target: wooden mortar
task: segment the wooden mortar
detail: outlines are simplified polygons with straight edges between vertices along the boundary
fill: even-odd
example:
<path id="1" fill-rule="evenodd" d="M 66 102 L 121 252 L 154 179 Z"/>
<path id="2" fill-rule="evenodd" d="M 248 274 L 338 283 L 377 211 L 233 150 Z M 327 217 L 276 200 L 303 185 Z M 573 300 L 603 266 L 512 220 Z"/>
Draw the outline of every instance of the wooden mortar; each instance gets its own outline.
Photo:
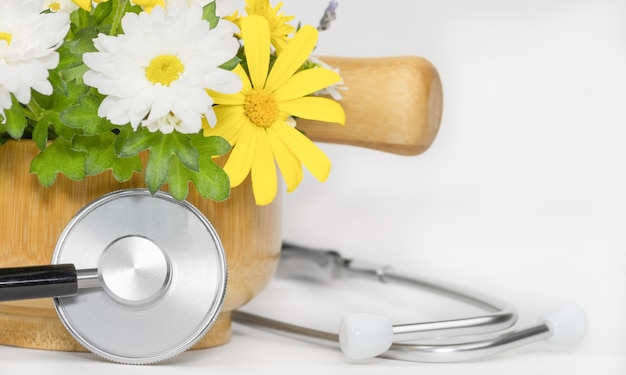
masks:
<path id="1" fill-rule="evenodd" d="M 416 155 L 426 150 L 435 139 L 442 113 L 442 89 L 437 71 L 427 60 L 417 57 L 374 58 L 365 59 L 327 57 L 322 60 L 339 69 L 347 90 L 341 91 L 347 118 L 345 126 L 298 119 L 298 127 L 314 140 L 367 147 L 404 155 Z M 0 267 L 12 267 L 49 264 L 58 238 L 70 219 L 84 206 L 103 195 L 116 190 L 144 186 L 142 175 L 135 175 L 129 182 L 119 183 L 108 173 L 90 177 L 82 181 L 71 181 L 61 175 L 52 187 L 44 188 L 29 171 L 30 163 L 39 151 L 32 141 L 11 141 L 0 147 L 0 263 Z M 229 201 L 218 203 L 204 199 L 191 187 L 187 200 L 194 205 L 212 222 L 224 245 L 229 271 L 226 299 L 222 311 L 214 325 L 194 348 L 205 348 L 227 343 L 231 336 L 231 312 L 249 301 L 267 285 L 273 276 L 279 259 L 281 243 L 281 196 L 268 206 L 256 206 L 249 180 L 233 190 Z M 57 317 L 51 299 L 0 302 L 0 344 L 39 349 L 79 351 L 84 350 L 70 335 Z"/>

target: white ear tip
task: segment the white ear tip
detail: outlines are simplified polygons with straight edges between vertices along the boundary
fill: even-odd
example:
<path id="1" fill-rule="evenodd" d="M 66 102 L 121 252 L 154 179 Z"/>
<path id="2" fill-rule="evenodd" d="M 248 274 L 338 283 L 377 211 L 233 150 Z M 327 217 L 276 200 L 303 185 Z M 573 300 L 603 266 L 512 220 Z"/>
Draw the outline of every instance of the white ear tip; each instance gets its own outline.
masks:
<path id="1" fill-rule="evenodd" d="M 586 314 L 582 308 L 578 307 L 568 307 L 544 314 L 542 320 L 549 326 L 552 336 L 547 341 L 551 343 L 562 345 L 569 345 L 577 343 L 585 337 L 587 330 L 588 323 Z"/>
<path id="2" fill-rule="evenodd" d="M 393 328 L 392 324 L 387 318 L 372 314 L 357 313 L 346 316 L 342 321 L 339 334 L 339 341 L 341 349 L 346 356 L 352 359 L 363 359 L 377 356 L 388 350 L 392 344 L 393 340 Z"/>

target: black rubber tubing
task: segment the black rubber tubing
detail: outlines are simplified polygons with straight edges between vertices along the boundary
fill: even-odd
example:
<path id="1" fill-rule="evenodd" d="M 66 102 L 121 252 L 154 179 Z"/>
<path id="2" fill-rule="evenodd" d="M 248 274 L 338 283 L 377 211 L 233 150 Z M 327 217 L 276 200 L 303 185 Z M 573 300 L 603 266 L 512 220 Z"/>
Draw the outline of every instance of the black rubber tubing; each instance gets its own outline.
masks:
<path id="1" fill-rule="evenodd" d="M 0 269 L 0 301 L 5 301 L 69 296 L 76 295 L 78 291 L 77 273 L 74 265 L 70 264 L 60 264 L 58 265 L 32 266 L 28 267 L 6 268 Z"/>

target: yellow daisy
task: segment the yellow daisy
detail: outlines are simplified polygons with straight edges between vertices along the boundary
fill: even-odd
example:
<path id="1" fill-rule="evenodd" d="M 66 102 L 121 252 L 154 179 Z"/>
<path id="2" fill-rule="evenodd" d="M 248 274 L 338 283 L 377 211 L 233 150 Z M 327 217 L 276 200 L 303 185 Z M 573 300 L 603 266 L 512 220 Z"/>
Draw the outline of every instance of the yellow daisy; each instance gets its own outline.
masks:
<path id="1" fill-rule="evenodd" d="M 249 76 L 240 65 L 234 70 L 242 79 L 243 88 L 240 93 L 229 95 L 211 92 L 216 105 L 214 109 L 218 120 L 215 128 L 204 126 L 206 136 L 215 135 L 223 137 L 234 147 L 223 169 L 229 175 L 232 187 L 239 186 L 250 173 L 256 202 L 259 206 L 268 204 L 274 199 L 277 189 L 276 163 L 285 180 L 288 191 L 293 191 L 302 180 L 302 164 L 320 181 L 325 181 L 330 171 L 330 160 L 311 140 L 287 123 L 290 116 L 315 120 L 345 124 L 345 114 L 340 104 L 329 98 L 308 96 L 319 90 L 341 81 L 341 77 L 334 71 L 322 68 L 299 70 L 317 43 L 318 31 L 312 26 L 303 26 L 278 57 L 270 71 L 270 31 L 267 20 L 260 16 L 247 16 L 240 21 Z"/>
<path id="2" fill-rule="evenodd" d="M 287 23 L 295 17 L 291 16 L 286 16 L 282 13 L 278 13 L 283 4 L 281 1 L 277 6 L 272 8 L 270 5 L 269 0 L 246 0 L 245 10 L 247 15 L 256 15 L 264 17 L 267 21 L 269 25 L 272 45 L 276 49 L 276 53 L 279 54 L 283 51 L 287 43 L 288 37 L 291 33 L 295 32 L 295 28 Z M 238 15 L 236 11 L 234 15 L 226 18 L 241 27 L 241 21 L 243 17 Z"/>

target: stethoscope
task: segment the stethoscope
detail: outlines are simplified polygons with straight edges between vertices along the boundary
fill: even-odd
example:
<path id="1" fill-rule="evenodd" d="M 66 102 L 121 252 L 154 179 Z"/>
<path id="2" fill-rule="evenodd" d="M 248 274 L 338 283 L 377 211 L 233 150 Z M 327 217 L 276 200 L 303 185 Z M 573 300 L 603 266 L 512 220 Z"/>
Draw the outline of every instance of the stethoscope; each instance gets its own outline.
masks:
<path id="1" fill-rule="evenodd" d="M 0 269 L 0 301 L 54 297 L 54 305 L 61 321 L 73 337 L 88 350 L 111 361 L 133 364 L 146 364 L 163 361 L 187 350 L 209 330 L 219 313 L 225 297 L 228 271 L 223 247 L 213 225 L 192 205 L 162 192 L 153 195 L 141 188 L 110 193 L 85 206 L 68 224 L 57 242 L 51 265 Z M 473 360 L 542 340 L 563 344 L 575 343 L 584 337 L 587 327 L 586 315 L 580 308 L 567 308 L 547 314 L 535 325 L 517 331 L 509 330 L 516 322 L 517 314 L 512 307 L 488 296 L 464 289 L 397 273 L 387 267 L 344 258 L 336 252 L 314 250 L 284 243 L 277 275 L 295 275 L 326 279 L 360 277 L 384 283 L 397 284 L 423 289 L 478 307 L 486 313 L 466 318 L 393 325 L 386 317 L 370 314 L 355 314 L 344 317 L 339 332 L 328 332 L 303 327 L 241 311 L 233 311 L 233 320 L 239 323 L 270 330 L 316 342 L 336 343 L 349 358 L 358 359 L 378 356 L 420 362 L 452 362 Z"/>

